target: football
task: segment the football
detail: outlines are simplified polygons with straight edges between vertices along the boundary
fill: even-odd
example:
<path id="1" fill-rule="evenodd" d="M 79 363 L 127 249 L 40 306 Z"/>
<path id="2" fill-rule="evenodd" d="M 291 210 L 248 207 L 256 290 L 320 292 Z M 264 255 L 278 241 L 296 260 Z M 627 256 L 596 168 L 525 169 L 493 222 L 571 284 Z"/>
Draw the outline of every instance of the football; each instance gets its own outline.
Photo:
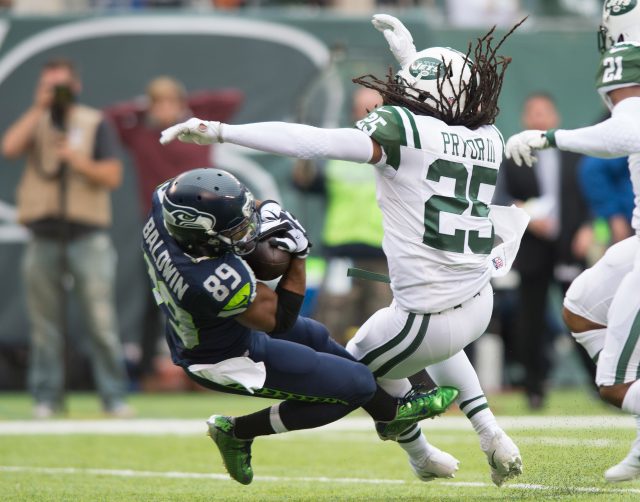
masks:
<path id="1" fill-rule="evenodd" d="M 271 246 L 267 238 L 258 242 L 255 250 L 244 258 L 252 269 L 257 279 L 266 281 L 275 279 L 280 276 L 288 269 L 291 258 L 291 254 L 278 248 Z"/>

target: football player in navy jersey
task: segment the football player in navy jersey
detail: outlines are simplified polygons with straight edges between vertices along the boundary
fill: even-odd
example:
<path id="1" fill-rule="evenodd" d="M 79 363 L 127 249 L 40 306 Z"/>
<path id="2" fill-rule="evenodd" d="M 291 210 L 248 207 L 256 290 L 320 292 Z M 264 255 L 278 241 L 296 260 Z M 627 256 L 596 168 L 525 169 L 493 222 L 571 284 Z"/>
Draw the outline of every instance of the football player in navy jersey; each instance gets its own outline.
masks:
<path id="1" fill-rule="evenodd" d="M 279 403 L 252 414 L 239 417 L 211 416 L 207 422 L 210 435 L 220 450 L 225 466 L 232 478 L 247 485 L 253 478 L 250 449 L 254 437 L 321 426 L 339 419 L 358 407 L 365 409 L 378 424 L 379 433 L 393 438 L 415 422 L 444 412 L 457 396 L 457 389 L 445 386 L 425 393 L 416 388 L 401 400 L 392 397 L 377 386 L 371 371 L 330 338 L 326 327 L 315 321 L 298 315 L 305 293 L 305 259 L 310 248 L 305 230 L 295 218 L 273 201 L 265 201 L 258 207 L 251 192 L 232 175 L 220 169 L 203 168 L 185 172 L 160 186 L 154 193 L 151 213 L 143 228 L 143 251 L 156 300 L 167 317 L 167 339 L 174 363 L 182 367 L 189 377 L 206 387 L 225 392 L 280 399 Z M 261 238 L 292 254 L 291 264 L 274 290 L 257 280 L 243 257 L 252 252 Z"/>

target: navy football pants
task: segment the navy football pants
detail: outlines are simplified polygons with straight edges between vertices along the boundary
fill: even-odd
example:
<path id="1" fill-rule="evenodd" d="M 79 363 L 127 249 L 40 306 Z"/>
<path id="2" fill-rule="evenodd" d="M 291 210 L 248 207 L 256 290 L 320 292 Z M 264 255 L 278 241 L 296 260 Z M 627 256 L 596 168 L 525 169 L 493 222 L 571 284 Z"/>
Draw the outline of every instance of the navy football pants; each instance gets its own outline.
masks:
<path id="1" fill-rule="evenodd" d="M 201 378 L 186 371 L 191 378 L 205 387 L 224 392 L 283 400 L 318 404 L 322 403 L 340 405 L 335 408 L 335 420 L 367 402 L 376 392 L 376 383 L 370 370 L 364 365 L 355 361 L 349 353 L 331 338 L 325 326 L 309 318 L 299 317 L 293 327 L 285 333 L 273 336 L 255 331 L 251 333 L 248 357 L 257 362 L 264 362 L 267 376 L 263 388 L 251 394 L 241 385 L 223 386 Z"/>

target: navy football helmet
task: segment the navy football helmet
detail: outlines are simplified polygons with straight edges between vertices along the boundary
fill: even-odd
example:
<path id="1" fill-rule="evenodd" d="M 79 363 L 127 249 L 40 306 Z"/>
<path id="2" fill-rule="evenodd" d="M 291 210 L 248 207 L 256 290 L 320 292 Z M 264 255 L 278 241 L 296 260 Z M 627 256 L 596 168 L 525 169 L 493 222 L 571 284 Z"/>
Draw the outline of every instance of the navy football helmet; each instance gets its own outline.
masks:
<path id="1" fill-rule="evenodd" d="M 243 183 L 226 171 L 214 168 L 200 168 L 183 173 L 168 182 L 162 202 L 164 223 L 169 233 L 187 253 L 198 256 L 220 256 L 227 252 L 242 256 L 250 253 L 254 250 L 257 243 L 260 227 L 260 220 L 253 195 Z"/>

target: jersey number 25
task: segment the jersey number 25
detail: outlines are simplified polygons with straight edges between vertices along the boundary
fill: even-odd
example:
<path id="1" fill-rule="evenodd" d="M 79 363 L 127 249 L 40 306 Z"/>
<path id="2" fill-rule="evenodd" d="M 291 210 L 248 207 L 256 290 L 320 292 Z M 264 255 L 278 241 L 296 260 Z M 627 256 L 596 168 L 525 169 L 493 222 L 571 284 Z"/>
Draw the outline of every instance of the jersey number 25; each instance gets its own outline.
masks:
<path id="1" fill-rule="evenodd" d="M 493 248 L 494 234 L 493 225 L 491 225 L 491 235 L 487 237 L 480 237 L 478 230 L 455 228 L 453 234 L 440 233 L 440 219 L 443 212 L 461 216 L 471 205 L 471 217 L 487 218 L 489 213 L 487 204 L 479 199 L 481 183 L 495 188 L 498 170 L 476 165 L 472 167 L 470 181 L 468 169 L 462 163 L 438 159 L 429 166 L 427 173 L 427 179 L 434 182 L 438 182 L 444 177 L 453 179 L 455 183 L 453 196 L 433 195 L 424 203 L 424 218 L 425 230 L 422 242 L 433 248 L 449 252 L 464 253 L 468 233 L 468 246 L 473 254 L 489 254 Z"/>

